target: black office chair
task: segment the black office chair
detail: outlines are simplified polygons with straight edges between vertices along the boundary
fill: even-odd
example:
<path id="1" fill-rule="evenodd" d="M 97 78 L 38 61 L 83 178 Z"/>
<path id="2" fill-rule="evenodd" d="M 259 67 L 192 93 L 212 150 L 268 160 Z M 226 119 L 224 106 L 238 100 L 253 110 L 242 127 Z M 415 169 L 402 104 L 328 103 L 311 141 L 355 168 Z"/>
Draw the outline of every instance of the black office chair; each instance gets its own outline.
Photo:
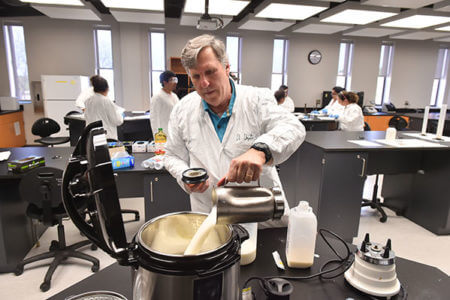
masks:
<path id="1" fill-rule="evenodd" d="M 364 131 L 371 131 L 371 129 L 368 123 L 366 122 L 364 122 Z"/>
<path id="2" fill-rule="evenodd" d="M 398 131 L 405 130 L 408 125 L 408 124 L 407 120 L 398 115 L 394 115 L 389 121 L 389 127 L 394 127 Z"/>
<path id="3" fill-rule="evenodd" d="M 36 139 L 35 141 L 47 146 L 53 146 L 57 144 L 63 144 L 69 142 L 70 138 L 69 136 L 59 137 L 51 137 L 51 135 L 60 131 L 60 127 L 58 123 L 54 120 L 49 118 L 40 118 L 33 123 L 32 130 L 33 134 L 41 137 L 40 139 Z"/>
<path id="4" fill-rule="evenodd" d="M 44 292 L 49 290 L 51 283 L 51 278 L 57 267 L 70 257 L 74 257 L 92 262 L 91 270 L 96 273 L 99 269 L 99 260 L 93 256 L 85 254 L 76 250 L 84 246 L 91 244 L 91 249 L 98 248 L 88 240 L 82 241 L 69 246 L 66 245 L 63 222 L 62 219 L 68 216 L 62 203 L 61 190 L 62 170 L 48 167 L 40 167 L 29 172 L 22 178 L 19 187 L 20 194 L 22 198 L 29 202 L 26 213 L 28 217 L 38 220 L 48 226 L 58 225 L 58 240 L 52 241 L 48 252 L 28 258 L 17 264 L 14 274 L 18 276 L 22 274 L 26 264 L 53 257 L 54 259 L 50 265 L 40 289 Z M 78 209 L 82 211 L 86 209 L 86 204 L 80 201 Z"/>
<path id="5" fill-rule="evenodd" d="M 66 113 L 65 117 L 76 114 L 80 114 L 80 112 L 78 111 L 68 111 L 70 112 Z M 69 125 L 69 121 L 65 119 L 64 118 L 64 123 L 65 125 Z"/>
<path id="6" fill-rule="evenodd" d="M 379 174 L 376 174 L 375 183 L 373 190 L 372 199 L 370 200 L 366 199 L 362 199 L 363 203 L 362 202 L 362 207 L 369 206 L 373 209 L 376 209 L 381 215 L 380 222 L 384 223 L 387 219 L 387 215 L 384 210 L 383 207 L 387 207 L 382 203 L 380 198 L 377 198 L 378 190 L 378 184 Z"/>

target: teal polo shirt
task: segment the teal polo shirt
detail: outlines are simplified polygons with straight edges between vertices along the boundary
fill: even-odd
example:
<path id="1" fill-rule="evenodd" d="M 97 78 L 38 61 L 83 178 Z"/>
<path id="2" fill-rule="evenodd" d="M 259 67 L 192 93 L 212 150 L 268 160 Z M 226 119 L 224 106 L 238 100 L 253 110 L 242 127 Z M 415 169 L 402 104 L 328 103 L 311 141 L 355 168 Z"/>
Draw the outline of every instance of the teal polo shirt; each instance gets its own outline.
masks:
<path id="1" fill-rule="evenodd" d="M 234 82 L 230 79 L 230 84 L 232 89 L 232 93 L 229 105 L 227 110 L 220 117 L 212 111 L 207 103 L 204 99 L 202 99 L 202 103 L 205 111 L 207 111 L 210 117 L 220 141 L 222 142 L 229 120 L 231 116 L 236 96 Z"/>

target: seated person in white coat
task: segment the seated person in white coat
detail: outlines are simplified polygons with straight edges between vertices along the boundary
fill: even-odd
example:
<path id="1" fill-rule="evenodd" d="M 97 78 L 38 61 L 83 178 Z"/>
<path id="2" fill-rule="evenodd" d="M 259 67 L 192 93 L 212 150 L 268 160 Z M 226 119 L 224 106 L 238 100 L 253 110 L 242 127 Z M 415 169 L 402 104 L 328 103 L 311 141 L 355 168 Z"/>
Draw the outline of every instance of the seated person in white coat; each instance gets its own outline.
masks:
<path id="1" fill-rule="evenodd" d="M 203 35 L 189 40 L 182 52 L 182 63 L 192 81 L 196 91 L 185 96 L 175 105 L 170 118 L 168 140 L 166 146 L 165 168 L 175 177 L 182 188 L 189 193 L 192 211 L 210 212 L 212 205 L 211 189 L 213 185 L 223 185 L 226 181 L 239 183 L 260 180 L 261 185 L 268 188 L 281 185 L 275 166 L 288 159 L 297 149 L 305 138 L 305 129 L 295 116 L 278 106 L 270 90 L 236 84 L 229 77 L 230 67 L 223 42 L 210 35 Z M 183 171 L 195 167 L 206 168 L 210 178 L 204 183 L 188 185 L 181 181 Z M 280 222 L 271 222 L 276 224 L 264 224 L 272 226 L 286 226 L 286 217 Z"/>
<path id="2" fill-rule="evenodd" d="M 295 106 L 293 100 L 288 95 L 288 86 L 284 85 L 281 85 L 279 89 L 280 90 L 284 91 L 285 95 L 285 99 L 281 106 L 289 112 L 294 112 L 295 110 Z"/>
<path id="3" fill-rule="evenodd" d="M 107 97 L 109 89 L 107 80 L 98 75 L 96 75 L 90 78 L 93 86 L 94 94 L 85 101 L 85 113 L 86 125 L 95 121 L 101 120 L 104 128 L 107 132 L 106 134 L 107 138 L 117 140 L 117 126 L 120 126 L 123 122 L 123 115 L 124 109 L 113 102 Z"/>
<path id="4" fill-rule="evenodd" d="M 324 107 L 321 111 L 322 112 L 329 115 L 334 115 L 338 117 L 342 114 L 344 110 L 344 106 L 340 104 L 338 95 L 340 94 L 338 93 L 345 91 L 345 88 L 339 87 L 340 86 L 336 86 L 332 88 L 332 98 L 328 104 L 328 105 Z"/>
<path id="5" fill-rule="evenodd" d="M 170 115 L 174 106 L 179 100 L 178 96 L 173 92 L 177 86 L 178 80 L 175 73 L 171 71 L 165 71 L 160 74 L 160 82 L 162 86 L 162 89 L 155 93 L 151 99 L 150 104 L 150 118 L 151 126 L 153 134 L 157 133 L 159 128 L 162 128 L 164 133 L 167 135 L 168 133 L 168 124 Z"/>
<path id="6" fill-rule="evenodd" d="M 344 108 L 343 114 L 338 117 L 339 125 L 339 129 L 345 131 L 364 131 L 364 118 L 363 113 L 361 107 L 357 103 L 359 98 L 356 93 L 343 91 L 339 93 L 339 100 L 341 104 Z"/>
<path id="7" fill-rule="evenodd" d="M 286 95 L 284 91 L 280 89 L 281 90 L 277 90 L 274 94 L 275 99 L 276 99 L 278 105 L 281 106 L 282 106 L 286 99 Z"/>

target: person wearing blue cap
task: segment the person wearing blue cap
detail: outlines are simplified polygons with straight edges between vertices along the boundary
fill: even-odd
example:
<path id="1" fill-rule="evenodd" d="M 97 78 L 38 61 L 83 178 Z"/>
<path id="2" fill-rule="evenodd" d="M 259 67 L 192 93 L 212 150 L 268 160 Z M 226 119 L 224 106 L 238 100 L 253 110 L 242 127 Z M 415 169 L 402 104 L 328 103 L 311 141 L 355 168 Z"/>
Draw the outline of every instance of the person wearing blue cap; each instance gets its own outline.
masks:
<path id="1" fill-rule="evenodd" d="M 174 106 L 179 100 L 178 96 L 173 92 L 177 86 L 178 80 L 175 73 L 171 71 L 165 71 L 160 74 L 160 82 L 162 86 L 162 89 L 155 93 L 151 99 L 150 104 L 150 119 L 153 135 L 158 132 L 158 128 L 162 128 L 164 133 L 167 135 L 168 133 L 168 124 L 170 115 Z"/>

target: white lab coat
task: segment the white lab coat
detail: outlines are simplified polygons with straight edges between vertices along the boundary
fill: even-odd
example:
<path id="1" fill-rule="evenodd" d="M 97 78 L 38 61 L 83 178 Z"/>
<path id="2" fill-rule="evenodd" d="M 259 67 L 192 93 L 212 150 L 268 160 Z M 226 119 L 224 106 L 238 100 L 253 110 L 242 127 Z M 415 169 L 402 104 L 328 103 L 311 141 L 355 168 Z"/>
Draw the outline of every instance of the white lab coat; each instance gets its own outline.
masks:
<path id="1" fill-rule="evenodd" d="M 288 96 L 286 96 L 284 101 L 280 106 L 287 110 L 287 111 L 292 113 L 293 112 L 295 111 L 295 106 L 293 100 Z"/>
<path id="2" fill-rule="evenodd" d="M 342 115 L 340 115 L 338 119 L 339 123 L 339 129 L 345 131 L 364 131 L 364 118 L 362 110 L 359 105 L 355 103 L 351 103 L 344 107 L 344 111 Z"/>
<path id="3" fill-rule="evenodd" d="M 77 98 L 75 103 L 77 107 L 84 110 L 85 108 L 85 104 L 86 100 L 93 96 L 95 93 L 92 86 L 87 89 L 83 90 Z"/>
<path id="4" fill-rule="evenodd" d="M 150 105 L 150 116 L 151 128 L 154 134 L 158 132 L 158 128 L 162 128 L 164 133 L 167 135 L 168 133 L 168 125 L 170 114 L 172 110 L 175 105 L 179 100 L 178 96 L 172 92 L 169 94 L 161 89 L 151 98 Z"/>
<path id="5" fill-rule="evenodd" d="M 345 106 L 341 105 L 338 100 L 331 99 L 331 100 L 329 103 L 324 109 L 328 109 L 327 110 L 328 115 L 337 115 L 341 116 L 344 112 L 344 110 Z"/>
<path id="6" fill-rule="evenodd" d="M 124 109 L 114 103 L 107 97 L 98 93 L 96 93 L 85 101 L 85 111 L 84 113 L 87 124 L 100 120 L 103 122 L 103 126 L 107 133 L 107 138 L 116 139 L 117 141 L 117 126 L 120 126 L 123 122 L 123 115 Z"/>
<path id="7" fill-rule="evenodd" d="M 204 109 L 199 95 L 195 92 L 188 94 L 174 107 L 170 118 L 168 140 L 166 147 L 165 167 L 177 180 L 180 186 L 185 189 L 181 179 L 183 171 L 189 168 L 196 167 L 204 168 L 208 171 L 210 183 L 209 189 L 203 193 L 192 193 L 190 197 L 192 211 L 209 212 L 212 206 L 211 189 L 228 171 L 231 160 L 246 152 L 255 142 L 262 142 L 268 145 L 273 155 L 273 162 L 271 166 L 264 166 L 260 179 L 261 186 L 270 188 L 276 186 L 281 186 L 280 179 L 274 166 L 288 159 L 297 149 L 305 138 L 305 129 L 295 116 L 278 106 L 270 90 L 235 84 L 236 96 L 231 116 L 221 144 L 209 115 Z M 275 226 L 285 226 L 284 222 L 279 222 Z M 286 208 L 289 207 L 285 199 Z M 288 209 L 284 209 L 287 215 Z"/>

